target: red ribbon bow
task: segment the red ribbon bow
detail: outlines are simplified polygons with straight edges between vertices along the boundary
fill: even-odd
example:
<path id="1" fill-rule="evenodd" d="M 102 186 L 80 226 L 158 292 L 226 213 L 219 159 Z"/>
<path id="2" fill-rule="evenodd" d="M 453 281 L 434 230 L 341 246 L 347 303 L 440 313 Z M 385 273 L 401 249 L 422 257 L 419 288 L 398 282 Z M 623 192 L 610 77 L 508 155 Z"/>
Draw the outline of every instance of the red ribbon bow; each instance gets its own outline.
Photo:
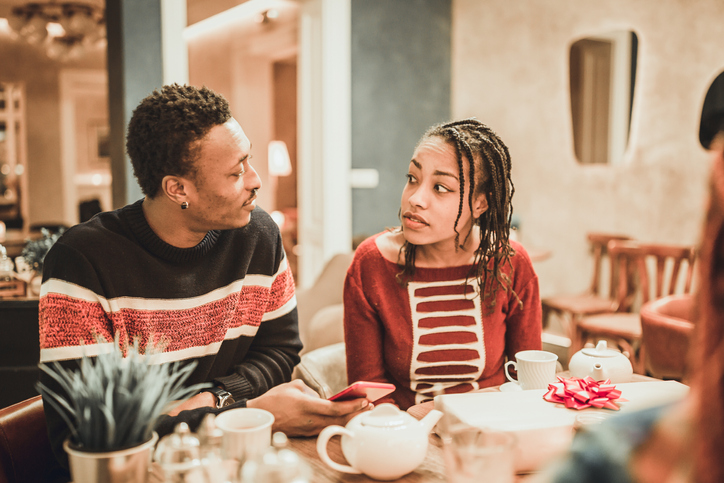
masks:
<path id="1" fill-rule="evenodd" d="M 567 379 L 557 376 L 559 382 L 549 384 L 547 393 L 543 396 L 546 401 L 564 404 L 566 408 L 575 409 L 579 410 L 591 407 L 600 408 L 606 408 L 614 410 L 619 410 L 618 402 L 626 402 L 626 399 L 621 398 L 621 391 L 615 388 L 615 385 L 611 384 L 609 379 L 602 381 L 597 381 L 590 376 L 583 378 L 574 378 Z"/>

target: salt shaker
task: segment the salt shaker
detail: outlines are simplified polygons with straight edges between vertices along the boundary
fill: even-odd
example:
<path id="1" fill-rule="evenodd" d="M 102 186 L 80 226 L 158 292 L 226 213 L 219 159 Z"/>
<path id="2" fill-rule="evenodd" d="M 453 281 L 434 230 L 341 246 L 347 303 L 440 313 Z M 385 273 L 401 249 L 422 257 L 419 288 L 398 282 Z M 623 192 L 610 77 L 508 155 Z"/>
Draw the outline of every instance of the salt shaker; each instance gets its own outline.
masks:
<path id="1" fill-rule="evenodd" d="M 238 467 L 235 461 L 224 461 L 222 455 L 222 447 L 223 431 L 216 426 L 214 414 L 210 413 L 205 416 L 197 430 L 197 434 L 200 445 L 200 452 L 201 464 L 207 482 L 224 482 L 229 480 L 230 474 L 236 474 Z"/>

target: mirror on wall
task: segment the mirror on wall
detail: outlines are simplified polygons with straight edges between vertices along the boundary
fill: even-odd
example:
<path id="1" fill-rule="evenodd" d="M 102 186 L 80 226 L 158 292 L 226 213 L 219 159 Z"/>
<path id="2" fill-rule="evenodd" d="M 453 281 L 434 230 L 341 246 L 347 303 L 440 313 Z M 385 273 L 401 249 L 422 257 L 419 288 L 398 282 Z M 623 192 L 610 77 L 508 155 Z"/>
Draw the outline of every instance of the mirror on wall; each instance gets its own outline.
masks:
<path id="1" fill-rule="evenodd" d="M 702 146 L 707 150 L 711 142 L 718 131 L 723 127 L 724 121 L 724 72 L 721 72 L 712 83 L 708 90 L 703 103 L 699 134 L 699 139 Z"/>
<path id="2" fill-rule="evenodd" d="M 616 164 L 621 162 L 628 143 L 636 74 L 638 47 L 638 39 L 634 31 L 620 30 L 603 33 L 578 40 L 571 45 L 569 63 L 570 99 L 575 156 L 581 164 Z"/>

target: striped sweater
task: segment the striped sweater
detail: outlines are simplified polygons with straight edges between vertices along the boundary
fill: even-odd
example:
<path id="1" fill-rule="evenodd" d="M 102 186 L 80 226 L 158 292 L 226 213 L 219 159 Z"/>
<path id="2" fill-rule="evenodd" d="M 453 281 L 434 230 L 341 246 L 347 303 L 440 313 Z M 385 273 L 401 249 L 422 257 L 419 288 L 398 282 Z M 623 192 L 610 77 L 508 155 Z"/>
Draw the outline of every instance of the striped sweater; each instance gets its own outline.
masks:
<path id="1" fill-rule="evenodd" d="M 350 382 L 361 380 L 395 383 L 396 389 L 391 396 L 376 403 L 391 402 L 405 408 L 433 397 L 433 384 L 437 384 L 447 393 L 457 393 L 505 383 L 503 367 L 506 358 L 513 360 L 517 351 L 541 348 L 541 309 L 537 277 L 527 254 L 521 245 L 511 242 L 517 254 L 511 258 L 512 267 L 507 265 L 500 268 L 511 280 L 512 286 L 523 305 L 521 309 L 515 295 L 505 290 L 498 290 L 494 308 L 490 308 L 490 300 L 481 300 L 477 279 L 468 277 L 471 266 L 440 268 L 418 268 L 407 287 L 400 287 L 395 278 L 401 267 L 382 256 L 376 244 L 378 234 L 362 243 L 357 249 L 345 281 L 344 298 L 344 322 L 348 378 Z"/>
<path id="2" fill-rule="evenodd" d="M 90 221 L 71 228 L 54 245 L 45 259 L 40 300 L 40 362 L 60 361 L 64 366 L 75 367 L 84 353 L 92 356 L 108 349 L 110 343 L 96 343 L 95 333 L 110 341 L 118 333 L 132 341 L 138 337 L 142 348 L 150 338 L 167 342 L 162 358 L 164 362 L 185 361 L 199 363 L 186 384 L 211 381 L 224 386 L 238 402 L 231 407 L 244 406 L 247 399 L 256 397 L 274 386 L 290 380 L 293 367 L 298 363 L 300 347 L 293 279 L 286 260 L 278 227 L 262 209 L 256 207 L 248 225 L 240 229 L 209 232 L 197 246 L 185 249 L 173 247 L 159 238 L 146 223 L 141 200 L 118 210 L 99 214 Z M 68 432 L 58 414 L 45 404 L 49 431 L 56 456 L 65 459 L 61 445 Z M 156 428 L 161 436 L 171 431 L 177 422 L 186 421 L 194 428 L 205 414 L 220 410 L 204 408 L 185 412 L 174 418 L 163 417 Z M 42 382 L 54 388 L 55 384 L 46 376 L 41 376 Z"/>

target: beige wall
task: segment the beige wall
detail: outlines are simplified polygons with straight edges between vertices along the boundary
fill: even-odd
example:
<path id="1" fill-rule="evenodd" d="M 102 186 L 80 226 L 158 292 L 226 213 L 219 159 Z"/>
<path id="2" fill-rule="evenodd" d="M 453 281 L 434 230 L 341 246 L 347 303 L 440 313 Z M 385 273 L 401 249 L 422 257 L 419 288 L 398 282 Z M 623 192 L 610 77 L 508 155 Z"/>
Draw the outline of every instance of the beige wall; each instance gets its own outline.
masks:
<path id="1" fill-rule="evenodd" d="M 62 191 L 60 128 L 59 72 L 63 68 L 86 68 L 105 69 L 105 52 L 94 52 L 81 60 L 65 63 L 52 62 L 38 50 L 33 47 L 5 36 L 0 36 L 0 80 L 8 82 L 16 82 L 24 85 L 26 98 L 27 163 L 29 224 L 47 222 L 63 222 L 64 209 Z"/>
<path id="2" fill-rule="evenodd" d="M 514 166 L 514 210 L 521 218 L 520 241 L 534 247 L 552 249 L 552 258 L 536 263 L 543 295 L 564 291 L 583 291 L 592 275 L 585 237 L 587 231 L 619 232 L 647 241 L 670 243 L 697 243 L 706 199 L 707 155 L 698 142 L 699 120 L 704 97 L 712 81 L 724 68 L 724 3 L 719 0 L 642 0 L 634 1 L 612 0 L 531 0 L 523 2 L 503 2 L 496 0 L 454 0 L 453 5 L 453 118 L 475 116 L 491 126 L 509 146 Z M 604 31 L 633 29 L 640 41 L 631 134 L 624 162 L 617 166 L 580 166 L 574 158 L 568 89 L 568 55 L 572 41 Z"/>

